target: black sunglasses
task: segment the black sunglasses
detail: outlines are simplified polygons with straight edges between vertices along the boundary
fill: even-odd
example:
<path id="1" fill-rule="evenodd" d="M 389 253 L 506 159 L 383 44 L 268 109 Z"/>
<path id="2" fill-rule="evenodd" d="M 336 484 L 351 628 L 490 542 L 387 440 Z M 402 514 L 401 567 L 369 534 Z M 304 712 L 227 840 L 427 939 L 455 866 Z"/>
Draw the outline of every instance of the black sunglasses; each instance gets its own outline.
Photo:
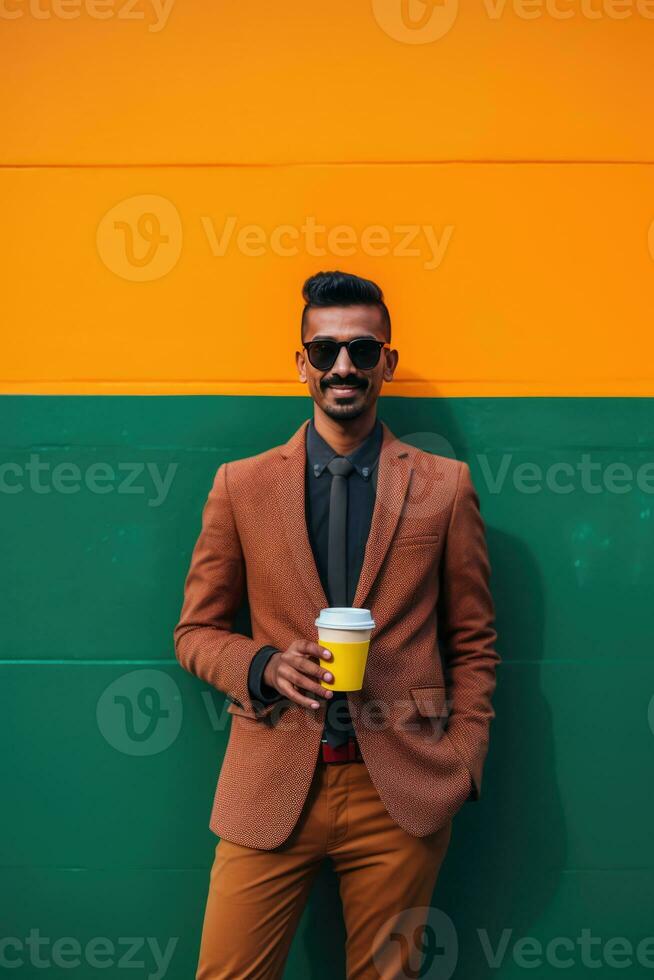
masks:
<path id="1" fill-rule="evenodd" d="M 312 341 L 302 344 L 307 349 L 309 362 L 318 370 L 327 371 L 332 368 L 338 357 L 341 347 L 347 347 L 349 357 L 353 365 L 360 370 L 370 370 L 378 364 L 382 347 L 390 350 L 390 344 L 372 339 L 363 337 L 348 341 L 339 342 L 329 339 Z"/>

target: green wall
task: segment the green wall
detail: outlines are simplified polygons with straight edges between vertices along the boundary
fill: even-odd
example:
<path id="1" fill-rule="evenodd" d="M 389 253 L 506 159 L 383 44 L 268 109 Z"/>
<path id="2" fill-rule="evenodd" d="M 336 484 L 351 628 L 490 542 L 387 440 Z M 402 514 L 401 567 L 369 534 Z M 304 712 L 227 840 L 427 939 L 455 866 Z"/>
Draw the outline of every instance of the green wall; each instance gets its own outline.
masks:
<path id="1" fill-rule="evenodd" d="M 1 532 L 3 786 L 0 920 L 3 936 L 25 940 L 33 929 L 50 940 L 41 955 L 50 960 L 55 939 L 106 937 L 116 946 L 108 968 L 51 966 L 47 977 L 124 977 L 125 937 L 154 937 L 161 948 L 178 937 L 166 976 L 180 980 L 193 977 L 215 838 L 208 828 L 209 813 L 229 725 L 222 696 L 182 670 L 174 659 L 172 632 L 204 502 L 218 464 L 283 443 L 310 412 L 306 398 L 8 396 L 1 398 L 0 512 Z M 459 941 L 457 977 L 508 979 L 525 975 L 513 945 L 522 937 L 573 940 L 573 966 L 565 969 L 524 954 L 535 977 L 598 973 L 583 960 L 582 930 L 603 941 L 591 947 L 605 974 L 629 958 L 612 939 L 623 937 L 634 945 L 654 933 L 653 734 L 652 589 L 654 580 L 652 400 L 643 399 L 524 398 L 400 399 L 381 399 L 379 414 L 397 435 L 437 452 L 448 446 L 471 465 L 488 531 L 501 656 L 490 750 L 480 802 L 466 804 L 456 819 L 452 843 L 433 902 L 454 920 Z M 343 929 L 334 877 L 325 865 L 293 946 L 286 977 L 343 978 Z M 516 467 L 526 462 L 540 467 L 544 479 L 559 462 L 574 467 L 570 492 L 557 492 Z M 635 977 L 654 975 L 654 941 L 637 956 L 620 973 Z M 508 943 L 502 963 L 488 964 L 479 930 L 487 930 L 490 945 Z M 157 976 L 152 953 L 146 946 L 132 956 L 146 964 L 129 976 Z M 585 453 L 593 467 L 590 487 L 579 470 Z M 7 973 L 41 976 L 45 971 L 28 965 Z M 449 977 L 436 963 L 427 977 Z M 488 474 L 505 478 L 494 488 Z M 156 489 L 168 473 L 169 488 Z M 248 628 L 245 609 L 238 628 Z"/>

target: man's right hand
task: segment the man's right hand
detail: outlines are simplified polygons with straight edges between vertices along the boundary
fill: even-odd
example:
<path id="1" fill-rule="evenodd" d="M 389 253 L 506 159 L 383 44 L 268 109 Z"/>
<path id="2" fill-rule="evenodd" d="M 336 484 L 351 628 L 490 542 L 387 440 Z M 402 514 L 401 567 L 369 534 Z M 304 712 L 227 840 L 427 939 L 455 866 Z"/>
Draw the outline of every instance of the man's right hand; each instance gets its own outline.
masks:
<path id="1" fill-rule="evenodd" d="M 332 658 L 331 652 L 311 641 L 296 640 L 285 650 L 273 654 L 266 665 L 263 677 L 264 682 L 272 687 L 285 697 L 299 705 L 316 709 L 320 707 L 320 703 L 313 697 L 305 696 L 300 690 L 312 692 L 328 700 L 333 696 L 333 691 L 322 687 L 320 683 L 321 678 L 328 683 L 333 680 L 333 675 L 318 663 L 317 659 L 328 660 Z"/>

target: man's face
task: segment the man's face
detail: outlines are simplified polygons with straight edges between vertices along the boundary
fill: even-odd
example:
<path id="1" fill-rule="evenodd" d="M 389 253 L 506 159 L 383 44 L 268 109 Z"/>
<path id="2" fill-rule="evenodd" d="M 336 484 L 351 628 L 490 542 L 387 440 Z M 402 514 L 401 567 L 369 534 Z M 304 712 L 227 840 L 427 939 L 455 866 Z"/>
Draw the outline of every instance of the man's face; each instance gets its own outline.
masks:
<path id="1" fill-rule="evenodd" d="M 398 351 L 382 349 L 378 364 L 370 370 L 362 370 L 355 367 L 350 360 L 347 348 L 342 347 L 332 368 L 325 372 L 316 369 L 309 361 L 307 351 L 296 352 L 296 360 L 301 382 L 306 382 L 314 402 L 327 415 L 336 420 L 354 419 L 375 405 L 383 382 L 392 380 L 398 357 Z M 348 341 L 362 336 L 387 343 L 387 335 L 382 311 L 378 306 L 355 305 L 346 307 L 310 308 L 305 321 L 304 342 L 328 339 L 339 341 Z"/>

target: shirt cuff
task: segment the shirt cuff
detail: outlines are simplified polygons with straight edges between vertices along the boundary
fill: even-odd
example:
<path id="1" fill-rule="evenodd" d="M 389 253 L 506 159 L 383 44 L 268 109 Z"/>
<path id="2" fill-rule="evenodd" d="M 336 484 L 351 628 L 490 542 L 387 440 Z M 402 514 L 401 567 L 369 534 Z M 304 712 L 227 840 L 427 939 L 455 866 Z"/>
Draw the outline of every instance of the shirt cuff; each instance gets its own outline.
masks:
<path id="1" fill-rule="evenodd" d="M 273 646 L 267 645 L 259 649 L 251 661 L 248 676 L 248 687 L 251 700 L 269 704 L 282 698 L 282 694 L 263 680 L 263 674 L 266 666 L 273 654 L 281 651 Z"/>

